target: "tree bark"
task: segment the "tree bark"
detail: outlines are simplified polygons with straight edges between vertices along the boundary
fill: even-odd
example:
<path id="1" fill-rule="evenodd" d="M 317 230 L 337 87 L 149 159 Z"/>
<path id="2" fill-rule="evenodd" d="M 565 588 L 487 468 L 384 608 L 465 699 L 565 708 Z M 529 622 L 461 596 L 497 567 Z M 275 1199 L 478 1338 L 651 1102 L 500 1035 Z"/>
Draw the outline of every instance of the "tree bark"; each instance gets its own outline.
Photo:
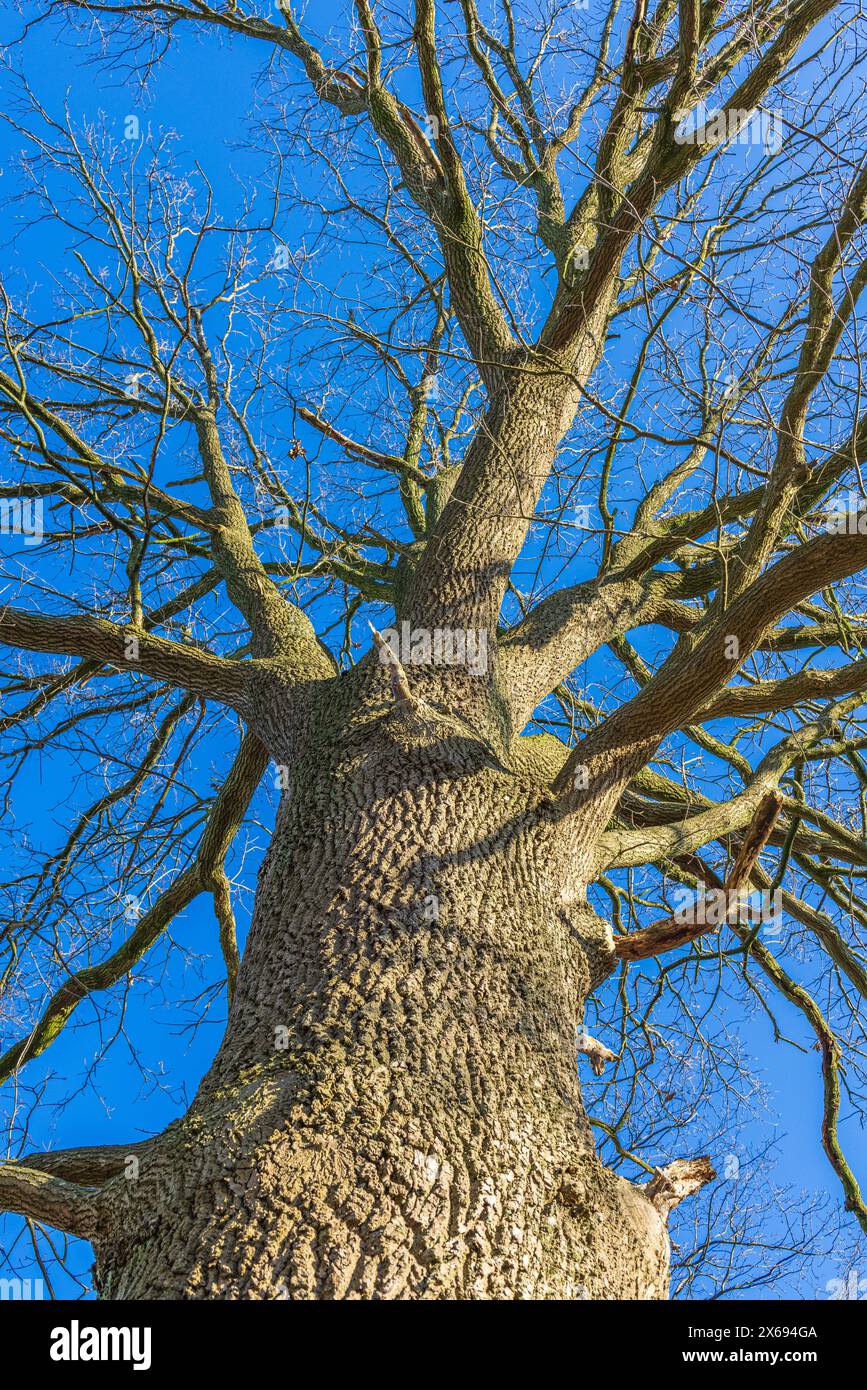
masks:
<path id="1" fill-rule="evenodd" d="M 663 1220 L 642 1191 L 600 1165 L 581 1098 L 574 1041 L 587 995 L 613 967 L 611 929 L 591 911 L 572 864 L 582 859 L 561 833 L 543 782 L 510 766 L 456 718 L 424 705 L 414 712 L 390 702 L 386 679 L 369 668 L 326 684 L 311 700 L 303 746 L 281 749 L 296 759 L 258 887 L 253 920 L 223 1043 L 189 1112 L 104 1190 L 96 1247 L 99 1291 L 108 1298 L 315 1299 L 665 1298 L 668 1244 Z M 272 749 L 279 744 L 281 721 L 271 710 Z M 358 697 L 364 681 L 376 696 Z"/>

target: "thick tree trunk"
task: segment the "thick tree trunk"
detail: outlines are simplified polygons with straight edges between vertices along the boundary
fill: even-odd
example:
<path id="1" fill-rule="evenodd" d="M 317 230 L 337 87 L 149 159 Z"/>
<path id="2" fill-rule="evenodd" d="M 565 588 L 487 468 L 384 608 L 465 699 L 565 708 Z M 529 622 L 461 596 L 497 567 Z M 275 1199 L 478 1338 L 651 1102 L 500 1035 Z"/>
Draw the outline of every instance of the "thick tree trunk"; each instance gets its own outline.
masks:
<path id="1" fill-rule="evenodd" d="M 110 1183 L 96 1261 L 102 1296 L 114 1298 L 654 1298 L 666 1296 L 667 1238 L 661 1218 L 640 1190 L 603 1168 L 595 1154 L 577 1077 L 575 1035 L 587 993 L 611 968 L 610 931 L 589 909 L 571 863 L 579 857 L 554 831 L 543 785 L 510 769 L 455 719 L 431 711 L 418 716 L 362 708 L 349 714 L 333 694 L 318 714 L 284 800 L 258 890 L 252 927 L 223 1044 L 190 1111 L 129 1174 Z"/>

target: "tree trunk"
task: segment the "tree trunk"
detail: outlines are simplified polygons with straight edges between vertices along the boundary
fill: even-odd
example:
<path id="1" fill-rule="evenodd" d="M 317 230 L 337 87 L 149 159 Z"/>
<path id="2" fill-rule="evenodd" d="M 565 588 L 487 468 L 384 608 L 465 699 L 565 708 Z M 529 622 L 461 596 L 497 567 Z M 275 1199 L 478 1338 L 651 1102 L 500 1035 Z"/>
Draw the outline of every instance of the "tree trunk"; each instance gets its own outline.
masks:
<path id="1" fill-rule="evenodd" d="M 571 865 L 582 859 L 556 829 L 543 783 L 508 766 L 456 718 L 428 708 L 401 712 L 379 704 L 346 699 L 353 677 L 330 683 L 309 723 L 303 754 L 284 747 L 286 760 L 296 757 L 258 889 L 251 929 L 223 1044 L 189 1112 L 105 1191 L 103 1228 L 96 1243 L 99 1290 L 107 1298 L 665 1298 L 668 1244 L 663 1222 L 641 1191 L 599 1164 L 581 1098 L 574 1043 L 586 996 L 612 968 L 611 931 L 589 908 Z M 280 720 L 271 719 L 272 747 L 280 758 Z"/>

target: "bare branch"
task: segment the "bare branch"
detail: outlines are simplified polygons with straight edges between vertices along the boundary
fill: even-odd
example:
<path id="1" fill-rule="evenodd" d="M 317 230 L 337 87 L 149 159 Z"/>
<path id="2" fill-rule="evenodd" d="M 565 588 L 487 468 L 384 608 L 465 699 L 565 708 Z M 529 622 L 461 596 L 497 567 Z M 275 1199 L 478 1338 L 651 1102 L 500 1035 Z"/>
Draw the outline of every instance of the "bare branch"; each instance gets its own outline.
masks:
<path id="1" fill-rule="evenodd" d="M 716 929 L 724 922 L 737 915 L 739 893 L 749 881 L 758 858 L 771 834 L 782 804 L 782 798 L 777 793 L 768 793 L 759 804 L 744 836 L 735 861 L 719 894 L 713 893 L 703 906 L 705 911 L 695 913 L 697 921 L 687 922 L 674 916 L 615 940 L 615 957 L 630 962 L 649 958 L 689 943 Z M 716 911 L 720 895 L 722 899 L 721 911 Z"/>
<path id="2" fill-rule="evenodd" d="M 190 691 L 202 697 L 220 700 L 243 713 L 247 707 L 251 669 L 248 663 L 230 661 L 199 648 L 172 642 L 136 626 L 123 627 L 100 618 L 23 612 L 6 607 L 0 610 L 0 642 L 13 647 L 50 654 L 64 654 L 108 663 L 120 670 L 135 671 Z"/>
<path id="3" fill-rule="evenodd" d="M 85 1239 L 92 1239 L 97 1229 L 98 1212 L 94 1194 L 85 1187 L 15 1163 L 0 1162 L 0 1211 L 6 1211 L 29 1217 Z"/>

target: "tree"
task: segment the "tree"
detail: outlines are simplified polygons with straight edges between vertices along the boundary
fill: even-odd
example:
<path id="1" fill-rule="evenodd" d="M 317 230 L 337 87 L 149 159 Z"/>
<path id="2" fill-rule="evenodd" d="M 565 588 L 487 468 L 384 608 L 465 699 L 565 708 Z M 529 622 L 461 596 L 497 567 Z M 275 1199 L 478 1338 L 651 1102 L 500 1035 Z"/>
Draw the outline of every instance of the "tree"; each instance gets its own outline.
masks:
<path id="1" fill-rule="evenodd" d="M 799 1010 L 815 1037 L 825 1092 L 821 1140 L 850 1219 L 867 1232 L 867 1210 L 839 1138 L 842 1105 L 860 1106 L 867 792 L 859 573 L 867 563 L 858 301 L 867 279 L 866 189 L 857 6 L 832 0 L 614 4 L 604 16 L 548 0 L 339 6 L 339 30 L 283 5 L 47 0 L 17 49 L 23 68 L 38 23 L 148 77 L 187 32 L 265 57 L 240 213 L 227 222 L 207 181 L 163 135 L 57 119 L 26 84 L 12 125 L 24 144 L 26 226 L 49 225 L 68 256 L 56 289 L 13 275 L 4 295 L 1 433 L 15 478 L 1 489 L 11 519 L 52 517 L 42 548 L 26 551 L 0 615 L 0 639 L 20 660 L 4 674 L 15 774 L 35 749 L 72 740 L 85 774 L 104 783 L 56 851 L 8 882 L 2 933 L 5 1020 L 15 1026 L 0 1078 L 20 1082 L 82 1004 L 123 983 L 200 893 L 210 895 L 224 962 L 228 1023 L 211 1065 L 183 1116 L 141 1143 L 14 1155 L 0 1167 L 3 1208 L 92 1241 L 101 1296 L 238 1298 L 665 1297 L 671 1209 L 714 1177 L 710 1159 L 651 1103 L 676 1049 L 656 1065 L 655 1001 L 688 979 L 722 1009 L 728 990 Z M 263 777 L 281 794 L 243 953 L 237 947 L 232 846 Z M 610 1067 L 627 1100 L 611 1122 L 587 1114 L 581 1075 Z M 235 755 L 217 790 L 197 786 L 194 747 L 226 748 Z M 732 1092 L 744 1062 L 711 1041 L 707 1063 Z M 602 1163 L 594 1127 L 616 1162 L 638 1163 L 639 1182 Z M 785 926 L 765 920 L 780 893 Z"/>

